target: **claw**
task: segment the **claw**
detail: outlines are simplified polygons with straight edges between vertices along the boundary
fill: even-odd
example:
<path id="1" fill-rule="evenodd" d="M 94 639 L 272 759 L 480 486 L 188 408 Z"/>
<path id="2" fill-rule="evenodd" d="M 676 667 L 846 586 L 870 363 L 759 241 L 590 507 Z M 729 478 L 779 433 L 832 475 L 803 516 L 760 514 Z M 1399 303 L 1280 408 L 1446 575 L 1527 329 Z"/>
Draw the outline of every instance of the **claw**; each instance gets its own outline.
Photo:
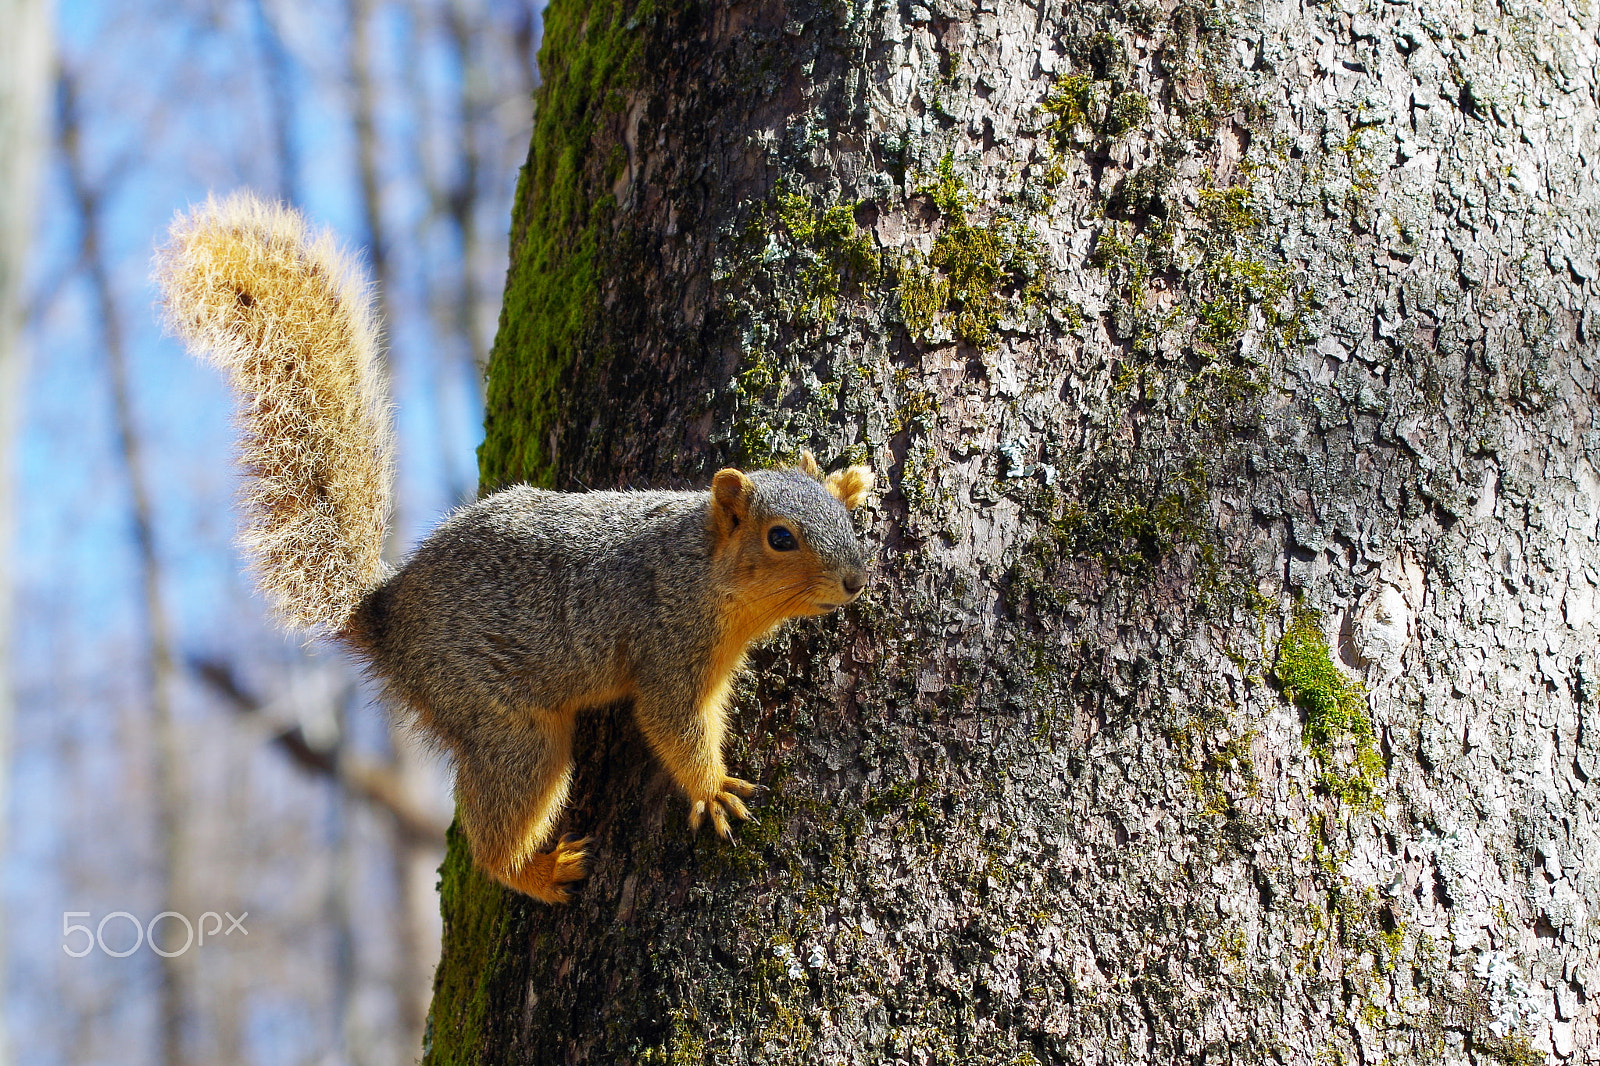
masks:
<path id="1" fill-rule="evenodd" d="M 569 834 L 550 851 L 533 855 L 518 867 L 495 872 L 496 878 L 511 887 L 548 904 L 562 904 L 568 902 L 570 895 L 565 886 L 573 882 L 583 879 L 586 873 L 586 845 L 592 842 L 592 838 L 578 839 Z"/>
<path id="2" fill-rule="evenodd" d="M 739 796 L 749 796 L 763 790 L 762 786 L 736 778 L 723 776 L 720 780 L 720 787 L 706 799 L 691 800 L 689 823 L 691 833 L 697 832 L 708 814 L 714 833 L 732 844 L 736 843 L 730 823 L 729 816 L 745 821 L 756 821 Z"/>
<path id="3" fill-rule="evenodd" d="M 740 799 L 730 792 L 724 792 L 718 798 L 727 808 L 730 812 L 742 820 L 750 820 L 750 815 L 748 810 Z"/>

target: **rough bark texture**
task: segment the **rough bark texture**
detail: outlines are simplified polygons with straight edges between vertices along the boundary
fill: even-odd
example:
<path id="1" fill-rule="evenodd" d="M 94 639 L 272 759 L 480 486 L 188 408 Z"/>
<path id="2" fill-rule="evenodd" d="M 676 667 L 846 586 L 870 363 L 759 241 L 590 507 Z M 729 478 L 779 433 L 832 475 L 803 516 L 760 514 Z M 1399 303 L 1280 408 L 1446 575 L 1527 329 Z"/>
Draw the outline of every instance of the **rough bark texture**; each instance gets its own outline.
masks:
<path id="1" fill-rule="evenodd" d="M 596 836 L 594 871 L 574 904 L 558 911 L 505 895 L 471 871 L 458 838 L 444 871 L 445 946 L 431 1022 L 429 1062 L 621 1063 L 1536 1062 L 1594 1055 L 1600 886 L 1591 866 L 1600 750 L 1596 232 L 1596 11 L 1591 0 L 1228 5 L 1144 3 L 556 3 L 547 16 L 537 130 L 518 198 L 504 318 L 490 370 L 484 486 L 526 479 L 561 488 L 700 485 L 719 464 L 781 461 L 807 445 L 828 463 L 870 460 L 884 482 L 865 519 L 878 563 L 867 599 L 840 615 L 793 626 L 759 653 L 740 694 L 729 768 L 770 788 L 737 848 L 687 835 L 684 813 L 621 708 L 589 717 L 567 829 Z"/>

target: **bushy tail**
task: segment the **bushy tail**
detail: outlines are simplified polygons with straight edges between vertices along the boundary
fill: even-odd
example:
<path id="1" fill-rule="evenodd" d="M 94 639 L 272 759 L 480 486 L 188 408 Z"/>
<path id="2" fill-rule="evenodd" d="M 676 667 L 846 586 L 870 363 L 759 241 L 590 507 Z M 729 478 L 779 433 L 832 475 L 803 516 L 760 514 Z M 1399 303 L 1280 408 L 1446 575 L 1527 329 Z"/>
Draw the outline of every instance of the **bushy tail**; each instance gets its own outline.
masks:
<path id="1" fill-rule="evenodd" d="M 311 232 L 297 212 L 242 192 L 208 203 L 173 222 L 169 242 L 157 252 L 155 272 L 163 293 L 166 321 L 191 351 L 223 368 L 240 399 L 241 465 L 250 479 L 243 494 L 248 523 L 241 539 L 262 589 L 285 626 L 337 636 L 360 600 L 386 574 L 382 558 L 391 484 L 390 417 L 378 366 L 378 337 L 367 284 L 358 267 L 325 232 Z"/>

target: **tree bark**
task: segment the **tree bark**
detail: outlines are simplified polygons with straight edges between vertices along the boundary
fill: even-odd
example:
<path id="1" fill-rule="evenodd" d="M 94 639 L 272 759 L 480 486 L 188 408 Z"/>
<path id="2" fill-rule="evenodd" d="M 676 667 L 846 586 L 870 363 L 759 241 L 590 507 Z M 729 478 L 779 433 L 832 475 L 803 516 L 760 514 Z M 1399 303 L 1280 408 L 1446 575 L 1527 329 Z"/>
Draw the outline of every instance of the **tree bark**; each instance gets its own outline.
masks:
<path id="1" fill-rule="evenodd" d="M 525 480 L 559 488 L 702 485 L 719 465 L 782 462 L 808 446 L 829 465 L 868 460 L 882 483 L 863 520 L 877 565 L 863 603 L 789 628 L 759 651 L 739 690 L 729 769 L 768 788 L 736 847 L 687 833 L 684 810 L 621 707 L 587 717 L 566 830 L 595 836 L 592 873 L 571 906 L 548 909 L 486 883 L 454 836 L 442 879 L 445 940 L 430 1023 L 429 1063 L 718 1063 L 1527 1062 L 1583 1059 L 1596 1044 L 1598 881 L 1585 861 L 1595 842 L 1600 481 L 1596 269 L 1596 31 L 1593 5 L 1342 0 L 1333 6 L 1136 3 L 555 3 L 547 14 L 536 130 L 517 198 L 504 313 L 489 371 L 483 487 Z"/>

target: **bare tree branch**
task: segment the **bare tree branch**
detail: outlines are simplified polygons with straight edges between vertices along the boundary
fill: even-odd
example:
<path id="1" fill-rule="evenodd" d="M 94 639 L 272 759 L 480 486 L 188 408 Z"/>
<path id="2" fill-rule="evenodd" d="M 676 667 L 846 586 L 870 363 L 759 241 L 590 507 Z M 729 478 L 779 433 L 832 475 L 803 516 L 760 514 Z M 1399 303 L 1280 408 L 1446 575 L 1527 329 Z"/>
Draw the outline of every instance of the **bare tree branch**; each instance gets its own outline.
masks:
<path id="1" fill-rule="evenodd" d="M 292 76 L 293 58 L 284 43 L 277 21 L 268 9 L 267 0 L 250 0 L 257 47 L 262 57 L 262 66 L 273 136 L 274 156 L 277 168 L 277 195 L 290 204 L 300 204 L 300 160 L 293 133 L 295 113 L 294 89 Z"/>
<path id="2" fill-rule="evenodd" d="M 152 771 L 155 784 L 157 865 L 163 909 L 183 913 L 182 899 L 184 786 L 170 701 L 170 685 L 174 672 L 169 623 L 161 595 L 161 567 L 155 543 L 153 503 L 142 460 L 142 442 L 136 424 L 120 316 L 110 275 L 101 228 L 105 200 L 102 191 L 89 180 L 83 154 L 83 133 L 76 76 L 64 65 L 57 66 L 58 129 L 69 193 L 80 223 L 80 259 L 96 305 L 104 347 L 115 422 L 129 493 L 147 647 L 146 699 L 152 720 Z M 189 993 L 186 954 L 161 954 L 159 968 L 161 976 L 159 997 L 160 1061 L 171 1066 L 186 1063 L 183 1035 Z"/>
<path id="3" fill-rule="evenodd" d="M 434 847 L 442 844 L 447 826 L 412 802 L 393 768 L 373 761 L 355 758 L 345 753 L 340 745 L 322 746 L 312 742 L 299 724 L 285 724 L 265 719 L 267 704 L 244 687 L 231 664 L 215 659 L 198 659 L 191 662 L 191 668 L 207 687 L 242 715 L 264 722 L 270 743 L 304 772 L 330 779 L 353 796 L 387 813 L 407 842 Z"/>
<path id="4" fill-rule="evenodd" d="M 388 322 L 386 298 L 390 279 L 389 244 L 382 214 L 381 182 L 378 170 L 378 136 L 374 111 L 375 106 L 369 35 L 372 7 L 371 0 L 348 0 L 347 5 L 350 33 L 350 72 L 352 95 L 352 116 L 356 142 L 358 176 L 369 255 L 375 282 L 378 321 Z"/>

